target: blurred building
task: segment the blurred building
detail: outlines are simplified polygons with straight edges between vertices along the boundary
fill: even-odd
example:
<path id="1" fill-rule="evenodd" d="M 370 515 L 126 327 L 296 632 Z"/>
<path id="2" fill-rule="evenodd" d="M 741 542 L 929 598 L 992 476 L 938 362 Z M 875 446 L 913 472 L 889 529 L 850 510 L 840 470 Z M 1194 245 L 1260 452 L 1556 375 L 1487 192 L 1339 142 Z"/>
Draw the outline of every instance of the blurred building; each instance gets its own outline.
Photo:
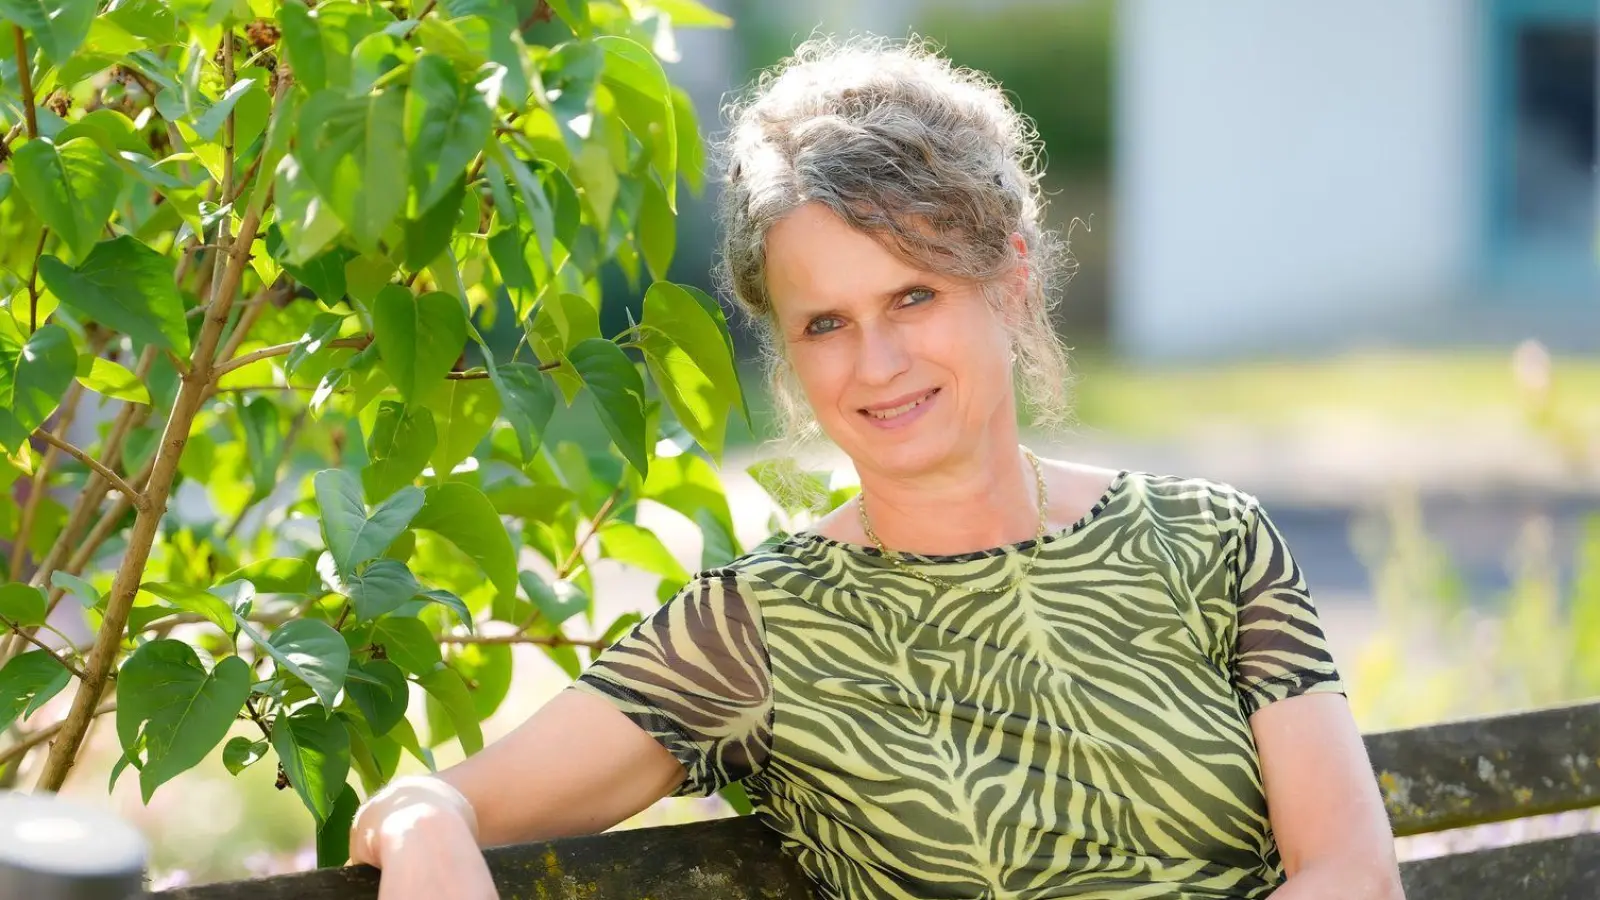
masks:
<path id="1" fill-rule="evenodd" d="M 1531 336 L 1568 350 L 1600 348 L 1600 271 L 1596 221 L 1596 0 L 1345 0 L 1338 2 L 1124 0 L 1118 3 L 1112 333 L 1120 349 L 1148 359 L 1314 352 L 1363 343 L 1508 343 Z"/>

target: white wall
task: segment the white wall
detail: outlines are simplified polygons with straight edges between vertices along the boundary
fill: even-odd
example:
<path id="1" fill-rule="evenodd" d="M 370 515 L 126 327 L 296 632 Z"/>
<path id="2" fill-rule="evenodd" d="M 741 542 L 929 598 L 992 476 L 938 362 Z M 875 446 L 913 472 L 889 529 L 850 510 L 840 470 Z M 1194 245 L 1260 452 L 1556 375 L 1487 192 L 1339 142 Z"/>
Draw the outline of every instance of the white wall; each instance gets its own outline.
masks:
<path id="1" fill-rule="evenodd" d="M 1464 278 L 1478 232 L 1477 5 L 1459 0 L 1121 0 L 1115 184 L 1118 221 L 1112 330 L 1121 348 L 1146 358 L 1289 352 L 1351 337 L 1448 297 Z"/>

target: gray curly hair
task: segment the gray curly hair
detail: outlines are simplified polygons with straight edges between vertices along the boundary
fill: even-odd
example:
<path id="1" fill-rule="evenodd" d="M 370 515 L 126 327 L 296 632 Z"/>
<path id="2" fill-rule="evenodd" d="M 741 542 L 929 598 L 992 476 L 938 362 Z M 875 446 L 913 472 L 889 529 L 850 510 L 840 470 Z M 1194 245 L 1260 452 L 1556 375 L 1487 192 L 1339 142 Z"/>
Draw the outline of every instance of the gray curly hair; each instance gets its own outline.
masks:
<path id="1" fill-rule="evenodd" d="M 725 176 L 717 213 L 722 233 L 717 278 L 760 332 L 778 420 L 778 441 L 794 450 L 820 435 L 785 357 L 766 283 L 764 237 L 778 221 L 806 202 L 821 202 L 852 227 L 872 235 L 911 265 L 979 284 L 987 301 L 998 310 L 1005 297 L 1004 278 L 1020 260 L 1009 235 L 1020 234 L 1027 253 L 1024 314 L 1008 315 L 1015 353 L 1014 374 L 1036 427 L 1064 426 L 1068 421 L 1070 382 L 1065 350 L 1051 322 L 1055 281 L 1072 274 L 1065 241 L 1045 227 L 1039 141 L 1031 122 L 1012 106 L 992 77 L 955 66 L 926 41 L 855 38 L 841 42 L 826 37 L 807 40 L 789 58 L 759 75 L 745 94 L 724 108 L 730 131 L 713 149 Z"/>

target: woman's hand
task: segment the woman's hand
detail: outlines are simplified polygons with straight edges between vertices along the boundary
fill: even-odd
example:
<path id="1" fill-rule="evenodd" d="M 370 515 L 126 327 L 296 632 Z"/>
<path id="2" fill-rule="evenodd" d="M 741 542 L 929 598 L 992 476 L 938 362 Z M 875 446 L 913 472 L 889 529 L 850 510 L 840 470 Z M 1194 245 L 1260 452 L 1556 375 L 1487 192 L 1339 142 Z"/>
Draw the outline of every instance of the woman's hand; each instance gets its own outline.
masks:
<path id="1" fill-rule="evenodd" d="M 397 778 L 362 805 L 351 826 L 350 847 L 352 862 L 369 864 L 382 869 L 379 900 L 419 900 L 446 896 L 480 900 L 497 900 L 497 894 L 478 843 L 477 820 L 473 806 L 451 785 L 431 775 Z"/>
<path id="2" fill-rule="evenodd" d="M 369 846 L 375 851 L 376 859 L 356 859 L 382 868 L 378 900 L 433 900 L 446 897 L 464 900 L 498 900 L 498 895 L 482 852 L 464 820 L 454 811 L 427 804 L 417 803 L 397 809 L 384 818 Z"/>

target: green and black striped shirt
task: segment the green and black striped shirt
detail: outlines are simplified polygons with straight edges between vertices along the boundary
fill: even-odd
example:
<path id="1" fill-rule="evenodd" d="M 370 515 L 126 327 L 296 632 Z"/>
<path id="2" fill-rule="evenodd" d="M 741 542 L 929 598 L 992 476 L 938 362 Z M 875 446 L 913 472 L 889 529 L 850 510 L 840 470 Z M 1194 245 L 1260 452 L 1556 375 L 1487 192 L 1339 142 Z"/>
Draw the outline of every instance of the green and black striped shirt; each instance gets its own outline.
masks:
<path id="1" fill-rule="evenodd" d="M 1045 535 L 1032 573 L 1005 593 L 950 593 L 896 569 L 878 550 L 805 532 L 775 536 L 728 566 L 699 573 L 677 596 L 601 656 L 573 687 L 607 698 L 678 758 L 689 773 L 678 794 L 702 796 L 741 779 L 761 820 L 775 830 L 826 899 L 985 898 L 1004 900 L 1264 897 L 1283 881 L 1248 717 L 1263 705 L 1300 693 L 1344 692 L 1303 576 L 1256 498 L 1221 483 L 1123 471 L 1094 508 L 1074 525 Z M 1006 583 L 1033 540 L 968 554 L 908 557 L 930 574 L 982 588 Z"/>

